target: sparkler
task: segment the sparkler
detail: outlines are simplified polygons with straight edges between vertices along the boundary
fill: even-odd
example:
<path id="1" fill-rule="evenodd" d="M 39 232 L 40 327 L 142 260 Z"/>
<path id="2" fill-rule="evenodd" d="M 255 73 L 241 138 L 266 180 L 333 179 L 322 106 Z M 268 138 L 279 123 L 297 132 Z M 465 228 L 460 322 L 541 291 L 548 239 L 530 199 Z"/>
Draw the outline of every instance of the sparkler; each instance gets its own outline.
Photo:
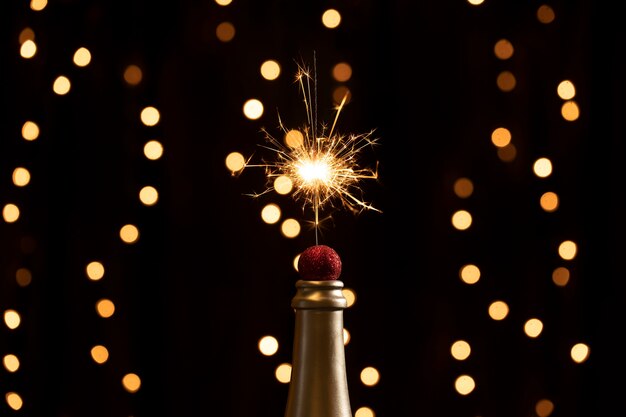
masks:
<path id="1" fill-rule="evenodd" d="M 307 121 L 301 129 L 287 129 L 279 118 L 279 126 L 285 136 L 284 143 L 262 129 L 267 143 L 260 146 L 272 152 L 275 158 L 260 164 L 245 164 L 242 170 L 248 167 L 261 167 L 265 169 L 267 179 L 270 186 L 262 193 L 252 195 L 257 197 L 273 189 L 274 180 L 281 176 L 293 185 L 292 198 L 303 203 L 303 210 L 309 208 L 313 210 L 316 245 L 318 240 L 318 231 L 321 222 L 320 215 L 324 208 L 344 208 L 356 213 L 366 210 L 381 211 L 362 199 L 361 181 L 367 179 L 378 179 L 378 169 L 360 167 L 358 159 L 362 151 L 367 147 L 374 146 L 378 140 L 372 137 L 373 131 L 363 134 L 351 134 L 343 135 L 336 132 L 337 121 L 347 99 L 346 94 L 337 108 L 333 122 L 329 129 L 325 123 L 318 123 L 317 114 L 316 77 L 312 76 L 303 66 L 299 66 L 296 76 L 296 80 L 303 95 Z M 315 84 L 312 91 L 311 83 Z"/>

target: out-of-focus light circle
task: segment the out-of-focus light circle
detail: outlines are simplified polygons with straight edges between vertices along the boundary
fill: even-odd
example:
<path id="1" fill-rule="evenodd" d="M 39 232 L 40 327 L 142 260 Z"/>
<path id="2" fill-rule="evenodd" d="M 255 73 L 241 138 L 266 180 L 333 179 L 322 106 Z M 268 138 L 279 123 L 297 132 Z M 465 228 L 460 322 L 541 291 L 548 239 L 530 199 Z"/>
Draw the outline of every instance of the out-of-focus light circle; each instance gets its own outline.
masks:
<path id="1" fill-rule="evenodd" d="M 459 230 L 466 230 L 471 226 L 472 222 L 472 216 L 468 211 L 464 210 L 459 210 L 453 214 L 451 220 L 453 227 Z"/>
<path id="2" fill-rule="evenodd" d="M 148 159 L 152 160 L 156 160 L 160 158 L 163 154 L 163 146 L 159 141 L 155 140 L 149 140 L 144 146 L 144 154 Z"/>
<path id="3" fill-rule="evenodd" d="M 490 304 L 488 308 L 488 313 L 490 317 L 494 320 L 499 321 L 504 319 L 508 316 L 509 308 L 507 304 L 503 301 L 498 300 Z"/>
<path id="4" fill-rule="evenodd" d="M 264 206 L 261 212 L 261 217 L 264 222 L 268 224 L 273 224 L 277 223 L 280 219 L 281 215 L 281 211 L 279 206 L 273 203 L 271 203 Z"/>
<path id="5" fill-rule="evenodd" d="M 32 40 L 28 39 L 21 44 L 20 49 L 20 54 L 23 58 L 28 59 L 32 58 L 36 54 L 37 50 L 37 46 L 35 42 Z"/>
<path id="6" fill-rule="evenodd" d="M 301 230 L 300 223 L 296 220 L 292 218 L 284 220 L 281 226 L 281 231 L 284 236 L 288 238 L 294 238 L 298 236 Z"/>
<path id="7" fill-rule="evenodd" d="M 471 196 L 474 190 L 473 182 L 469 179 L 464 177 L 456 180 L 453 187 L 456 195 L 461 198 L 467 198 Z"/>
<path id="8" fill-rule="evenodd" d="M 254 120 L 258 119 L 262 116 L 264 111 L 264 107 L 261 101 L 257 99 L 249 99 L 244 103 L 243 110 L 244 115 L 249 119 Z"/>
<path id="9" fill-rule="evenodd" d="M 509 92 L 513 90 L 516 86 L 516 79 L 511 71 L 506 70 L 499 73 L 496 80 L 496 83 L 499 89 L 504 92 Z"/>
<path id="10" fill-rule="evenodd" d="M 471 352 L 471 348 L 468 342 L 464 340 L 456 340 L 452 345 L 450 351 L 453 358 L 461 361 L 466 359 L 470 356 Z"/>
<path id="11" fill-rule="evenodd" d="M 469 4 L 474 5 L 480 5 L 485 1 L 483 0 L 467 0 Z"/>
<path id="12" fill-rule="evenodd" d="M 21 130 L 22 136 L 25 140 L 30 141 L 36 140 L 40 134 L 40 130 L 38 125 L 34 122 L 30 121 L 26 121 L 23 125 Z"/>
<path id="13" fill-rule="evenodd" d="M 278 62 L 274 60 L 267 60 L 261 64 L 260 70 L 262 77 L 268 80 L 274 80 L 278 78 L 281 72 L 281 68 Z"/>
<path id="14" fill-rule="evenodd" d="M 17 284 L 21 287 L 24 287 L 29 286 L 32 280 L 32 274 L 30 270 L 26 268 L 19 268 L 16 272 L 16 280 Z"/>
<path id="15" fill-rule="evenodd" d="M 148 106 L 143 109 L 140 114 L 140 118 L 143 124 L 147 126 L 154 126 L 159 123 L 160 117 L 160 112 L 156 107 L 152 106 Z"/>
<path id="16" fill-rule="evenodd" d="M 44 9 L 47 5 L 47 0 L 31 0 L 30 5 L 31 10 L 36 11 L 40 11 Z"/>
<path id="17" fill-rule="evenodd" d="M 19 43 L 22 44 L 28 40 L 34 41 L 35 39 L 35 34 L 33 30 L 29 27 L 25 27 L 25 28 L 21 30 L 18 39 L 19 39 Z"/>
<path id="18" fill-rule="evenodd" d="M 322 18 L 322 22 L 324 26 L 330 29 L 333 29 L 339 26 L 341 22 L 341 16 L 339 12 L 335 9 L 328 9 L 323 13 Z"/>
<path id="19" fill-rule="evenodd" d="M 281 176 L 276 177 L 273 183 L 274 190 L 279 194 L 284 195 L 288 194 L 293 188 L 293 182 L 288 176 L 284 175 L 279 175 Z"/>
<path id="20" fill-rule="evenodd" d="M 105 270 L 105 269 L 102 263 L 97 261 L 91 261 L 86 267 L 86 274 L 89 279 L 95 281 L 100 280 L 104 276 Z"/>
<path id="21" fill-rule="evenodd" d="M 512 162 L 515 158 L 517 154 L 517 151 L 515 147 L 512 143 L 509 143 L 509 144 L 503 147 L 497 148 L 497 154 L 500 160 L 504 162 Z"/>
<path id="22" fill-rule="evenodd" d="M 140 388 L 141 384 L 141 380 L 137 374 L 133 373 L 128 373 L 123 377 L 122 382 L 123 387 L 128 391 L 128 392 L 133 393 L 137 392 Z"/>
<path id="23" fill-rule="evenodd" d="M 374 412 L 371 408 L 363 406 L 357 409 L 354 415 L 354 417 L 375 417 L 375 413 Z"/>
<path id="24" fill-rule="evenodd" d="M 578 119 L 580 115 L 580 110 L 578 104 L 574 100 L 570 100 L 562 104 L 561 110 L 561 114 L 564 119 L 568 121 L 574 121 Z"/>
<path id="25" fill-rule="evenodd" d="M 12 330 L 16 329 L 21 323 L 21 318 L 18 312 L 12 309 L 9 309 L 4 312 L 4 321 L 7 327 Z"/>
<path id="26" fill-rule="evenodd" d="M 335 80 L 339 82 L 346 82 L 351 78 L 352 74 L 352 68 L 348 63 L 344 62 L 340 62 L 335 65 L 332 70 L 332 75 Z"/>
<path id="27" fill-rule="evenodd" d="M 341 85 L 333 90 L 333 101 L 336 105 L 340 105 L 344 101 L 344 105 L 350 102 L 351 98 L 351 92 L 348 87 L 344 86 L 346 85 Z"/>
<path id="28" fill-rule="evenodd" d="M 90 352 L 92 358 L 96 363 L 101 364 L 105 363 L 108 359 L 109 358 L 109 354 L 108 350 L 105 346 L 101 345 L 97 345 L 93 347 L 92 348 Z"/>
<path id="29" fill-rule="evenodd" d="M 511 58 L 514 52 L 514 48 L 511 42 L 507 39 L 501 39 L 496 42 L 494 48 L 494 52 L 497 58 L 504 60 Z"/>
<path id="30" fill-rule="evenodd" d="M 120 230 L 120 237 L 122 241 L 129 244 L 134 243 L 138 240 L 139 236 L 139 231 L 137 227 L 131 224 L 128 224 L 123 226 Z"/>
<path id="31" fill-rule="evenodd" d="M 234 174 L 242 170 L 245 166 L 246 161 L 244 157 L 241 153 L 237 152 L 232 152 L 227 155 L 225 160 L 225 164 L 228 170 Z"/>
<path id="32" fill-rule="evenodd" d="M 74 64 L 80 67 L 84 67 L 88 65 L 91 61 L 91 55 L 90 51 L 86 48 L 84 47 L 80 47 L 80 48 L 76 50 L 74 54 L 73 59 Z"/>
<path id="33" fill-rule="evenodd" d="M 62 75 L 57 77 L 53 83 L 53 91 L 58 95 L 65 95 L 70 91 L 71 87 L 71 83 L 69 79 L 65 76 Z"/>
<path id="34" fill-rule="evenodd" d="M 373 386 L 379 383 L 380 377 L 379 371 L 375 367 L 368 366 L 363 369 L 360 374 L 360 378 L 362 383 L 367 386 Z"/>
<path id="35" fill-rule="evenodd" d="M 221 6 L 226 6 L 232 3 L 232 0 L 215 0 L 216 4 L 217 4 Z"/>
<path id="36" fill-rule="evenodd" d="M 10 408 L 16 411 L 21 409 L 23 405 L 23 401 L 21 397 L 18 393 L 14 392 L 7 392 L 5 395 L 5 399 L 7 403 Z"/>
<path id="37" fill-rule="evenodd" d="M 342 289 L 342 293 L 347 302 L 347 306 L 348 308 L 352 306 L 356 301 L 356 293 L 350 288 L 346 287 Z"/>
<path id="38" fill-rule="evenodd" d="M 577 247 L 576 243 L 570 240 L 567 240 L 562 242 L 559 246 L 558 251 L 560 257 L 565 260 L 570 260 L 574 259 L 577 253 Z"/>
<path id="39" fill-rule="evenodd" d="M 553 281 L 555 285 L 562 287 L 566 286 L 569 281 L 570 277 L 570 270 L 565 267 L 558 267 L 553 270 L 552 277 L 552 281 Z"/>
<path id="40" fill-rule="evenodd" d="M 151 186 L 145 186 L 140 190 L 139 195 L 140 201 L 147 206 L 152 206 L 157 203 L 159 195 L 157 189 Z"/>
<path id="41" fill-rule="evenodd" d="M 571 347 L 570 354 L 573 361 L 577 363 L 581 363 L 587 360 L 589 356 L 590 352 L 589 346 L 584 343 L 578 343 Z"/>
<path id="42" fill-rule="evenodd" d="M 123 77 L 126 83 L 133 86 L 137 85 L 142 81 L 143 75 L 141 68 L 136 65 L 132 64 L 127 66 L 123 73 Z"/>
<path id="43" fill-rule="evenodd" d="M 29 183 L 31 178 L 30 173 L 26 168 L 20 167 L 16 167 L 18 168 L 15 168 L 12 174 L 12 180 L 15 186 L 21 187 L 25 186 Z"/>
<path id="44" fill-rule="evenodd" d="M 275 376 L 277 380 L 281 383 L 285 384 L 289 383 L 291 379 L 291 375 L 292 367 L 291 365 L 287 363 L 283 363 L 278 366 L 275 371 Z"/>
<path id="45" fill-rule="evenodd" d="M 290 130 L 285 134 L 284 141 L 286 145 L 292 148 L 295 148 L 303 146 L 304 142 L 304 135 L 298 130 L 293 129 L 291 130 Z"/>
<path id="46" fill-rule="evenodd" d="M 554 410 L 554 403 L 548 399 L 541 399 L 536 403 L 535 407 L 535 411 L 538 417 L 549 417 L 552 413 Z"/>
<path id="47" fill-rule="evenodd" d="M 271 356 L 275 354 L 278 350 L 279 346 L 277 339 L 274 337 L 269 335 L 261 338 L 258 342 L 258 346 L 259 350 L 263 355 L 267 356 Z"/>
<path id="48" fill-rule="evenodd" d="M 511 133 L 508 129 L 503 127 L 499 127 L 494 130 L 491 135 L 491 140 L 493 144 L 497 147 L 501 148 L 507 146 L 511 141 L 512 137 Z"/>
<path id="49" fill-rule="evenodd" d="M 559 205 L 559 199 L 557 194 L 553 192 L 545 192 L 540 198 L 540 204 L 541 208 L 547 212 L 552 212 L 556 211 Z"/>
<path id="50" fill-rule="evenodd" d="M 541 157 L 536 160 L 533 166 L 533 170 L 536 176 L 541 178 L 545 178 L 552 174 L 552 165 L 551 160 L 545 157 Z"/>
<path id="51" fill-rule="evenodd" d="M 542 23 L 545 24 L 551 23 L 555 19 L 555 15 L 554 11 L 551 6 L 545 4 L 538 7 L 536 15 L 538 20 Z"/>
<path id="52" fill-rule="evenodd" d="M 531 318 L 525 322 L 524 327 L 524 332 L 528 337 L 535 338 L 539 336 L 543 330 L 543 325 L 542 321 L 536 318 Z"/>
<path id="53" fill-rule="evenodd" d="M 3 358 L 3 364 L 5 368 L 7 371 L 12 373 L 17 371 L 18 370 L 20 366 L 20 362 L 17 356 L 13 354 L 6 354 Z"/>
<path id="54" fill-rule="evenodd" d="M 480 278 L 481 273 L 479 268 L 475 265 L 471 264 L 466 264 L 459 270 L 459 275 L 462 281 L 468 284 L 474 284 L 478 282 Z"/>
<path id="55" fill-rule="evenodd" d="M 471 376 L 467 375 L 460 375 L 455 381 L 454 385 L 457 392 L 462 395 L 467 395 L 471 393 L 475 388 L 475 381 Z"/>
<path id="56" fill-rule="evenodd" d="M 346 329 L 344 327 L 342 332 L 343 334 L 343 342 L 344 346 L 348 345 L 351 339 L 351 337 L 350 332 Z"/>
<path id="57" fill-rule="evenodd" d="M 98 314 L 99 315 L 103 318 L 108 318 L 112 317 L 115 312 L 115 305 L 111 300 L 107 299 L 100 299 L 96 304 L 96 310 Z"/>
<path id="58" fill-rule="evenodd" d="M 20 211 L 17 205 L 10 203 L 8 203 L 3 207 L 2 214 L 4 220 L 8 223 L 13 223 L 17 221 L 19 219 L 20 215 Z"/>
<path id="59" fill-rule="evenodd" d="M 557 89 L 557 93 L 560 98 L 564 100 L 569 100 L 575 97 L 576 91 L 574 84 L 569 80 L 563 80 L 558 84 Z"/>
<path id="60" fill-rule="evenodd" d="M 230 22 L 221 22 L 216 28 L 216 37 L 222 42 L 230 42 L 235 36 L 236 31 L 234 25 Z"/>

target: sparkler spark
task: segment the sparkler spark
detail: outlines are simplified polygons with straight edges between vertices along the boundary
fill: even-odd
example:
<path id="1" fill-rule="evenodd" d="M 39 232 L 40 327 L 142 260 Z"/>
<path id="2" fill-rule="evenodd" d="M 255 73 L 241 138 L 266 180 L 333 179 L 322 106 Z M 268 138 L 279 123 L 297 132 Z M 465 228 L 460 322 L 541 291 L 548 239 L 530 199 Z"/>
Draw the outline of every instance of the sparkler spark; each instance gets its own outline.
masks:
<path id="1" fill-rule="evenodd" d="M 311 208 L 314 215 L 314 226 L 316 234 L 316 243 L 321 214 L 324 208 L 344 208 L 354 213 L 366 210 L 381 211 L 362 199 L 361 181 L 367 179 L 378 179 L 377 167 L 373 169 L 360 167 L 358 159 L 364 148 L 376 145 L 378 140 L 372 137 L 373 131 L 365 134 L 352 134 L 344 135 L 338 134 L 335 130 L 339 116 L 346 102 L 347 94 L 336 108 L 335 118 L 329 130 L 324 122 L 318 126 L 316 108 L 316 99 L 312 101 L 311 82 L 316 80 L 301 65 L 295 77 L 304 98 L 307 118 L 307 122 L 301 129 L 287 129 L 279 118 L 279 126 L 285 137 L 284 143 L 262 129 L 267 143 L 260 146 L 272 152 L 275 158 L 260 164 L 245 164 L 243 170 L 247 167 L 261 167 L 265 169 L 267 180 L 270 185 L 263 193 L 252 195 L 257 197 L 273 189 L 274 180 L 279 177 L 287 177 L 293 185 L 292 198 L 303 203 L 303 209 Z"/>

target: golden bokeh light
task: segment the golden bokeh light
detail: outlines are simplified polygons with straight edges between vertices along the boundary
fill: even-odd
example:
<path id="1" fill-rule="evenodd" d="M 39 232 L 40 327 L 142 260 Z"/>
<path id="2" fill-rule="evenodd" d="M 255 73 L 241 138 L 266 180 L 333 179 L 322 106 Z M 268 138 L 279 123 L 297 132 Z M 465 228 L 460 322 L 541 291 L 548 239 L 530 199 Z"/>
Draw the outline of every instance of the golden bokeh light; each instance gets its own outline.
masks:
<path id="1" fill-rule="evenodd" d="M 540 205 L 543 210 L 547 212 L 553 212 L 557 210 L 559 206 L 559 199 L 557 194 L 553 192 L 545 192 L 540 198 Z"/>
<path id="2" fill-rule="evenodd" d="M 147 206 L 152 206 L 156 204 L 158 200 L 159 196 L 158 192 L 155 187 L 151 186 L 145 186 L 141 188 L 139 194 L 139 198 L 142 203 Z"/>
<path id="3" fill-rule="evenodd" d="M 322 22 L 324 26 L 330 29 L 333 29 L 339 26 L 341 22 L 341 14 L 335 9 L 327 9 L 322 15 Z"/>
<path id="4" fill-rule="evenodd" d="M 129 244 L 135 243 L 139 237 L 139 232 L 138 228 L 134 225 L 130 224 L 125 224 L 120 230 L 119 234 L 122 241 Z"/>
<path id="5" fill-rule="evenodd" d="M 215 32 L 217 39 L 224 43 L 229 42 L 234 39 L 236 31 L 234 25 L 230 22 L 226 21 L 221 23 L 217 25 Z"/>
<path id="6" fill-rule="evenodd" d="M 455 194 L 460 198 L 468 198 L 473 194 L 474 188 L 473 182 L 467 178 L 463 177 L 456 180 L 453 187 Z"/>
<path id="7" fill-rule="evenodd" d="M 356 294 L 354 290 L 350 288 L 345 287 L 342 289 L 342 293 L 347 302 L 347 308 L 348 308 L 354 305 L 356 301 Z"/>
<path id="8" fill-rule="evenodd" d="M 570 351 L 570 355 L 572 360 L 576 363 L 580 363 L 585 362 L 588 358 L 590 353 L 590 349 L 588 345 L 584 343 L 578 343 L 573 345 Z"/>
<path id="9" fill-rule="evenodd" d="M 86 274 L 89 279 L 95 281 L 102 279 L 105 273 L 105 269 L 102 263 L 98 261 L 93 261 L 86 265 Z"/>
<path id="10" fill-rule="evenodd" d="M 304 142 L 304 137 L 303 133 L 298 130 L 292 129 L 285 134 L 284 141 L 286 145 L 292 148 L 297 148 L 303 146 Z"/>
<path id="11" fill-rule="evenodd" d="M 372 409 L 368 407 L 363 406 L 358 408 L 355 412 L 354 417 L 375 417 L 375 413 Z"/>
<path id="12" fill-rule="evenodd" d="M 570 240 L 566 240 L 561 243 L 558 248 L 558 252 L 560 257 L 565 260 L 571 260 L 575 258 L 577 254 L 577 247 L 576 243 Z"/>
<path id="13" fill-rule="evenodd" d="M 159 123 L 160 119 L 160 112 L 156 107 L 152 106 L 148 106 L 141 110 L 140 119 L 143 124 L 150 127 L 155 125 Z"/>
<path id="14" fill-rule="evenodd" d="M 343 342 L 344 346 L 348 345 L 351 339 L 351 336 L 349 331 L 345 328 L 344 327 L 342 332 L 343 334 Z"/>
<path id="15" fill-rule="evenodd" d="M 20 366 L 20 362 L 17 356 L 13 354 L 6 354 L 3 358 L 3 365 L 7 371 L 12 373 L 17 371 L 18 370 Z"/>
<path id="16" fill-rule="evenodd" d="M 137 85 L 141 82 L 143 77 L 143 73 L 140 67 L 136 65 L 132 64 L 126 67 L 123 74 L 124 81 L 128 84 L 133 86 Z"/>
<path id="17" fill-rule="evenodd" d="M 554 21 L 555 17 L 555 15 L 554 11 L 552 7 L 546 4 L 544 4 L 538 7 L 536 14 L 537 18 L 540 22 L 544 24 L 548 24 Z"/>
<path id="18" fill-rule="evenodd" d="M 17 328 L 21 323 L 21 318 L 18 312 L 12 309 L 9 309 L 4 312 L 4 320 L 5 324 L 9 329 L 13 330 Z"/>
<path id="19" fill-rule="evenodd" d="M 123 386 L 128 392 L 133 393 L 137 392 L 140 389 L 141 385 L 141 380 L 139 376 L 137 374 L 133 373 L 127 373 L 122 379 L 122 384 Z"/>
<path id="20" fill-rule="evenodd" d="M 280 383 L 287 384 L 290 382 L 291 378 L 291 374 L 292 368 L 291 364 L 285 363 L 281 363 L 275 370 L 275 376 L 276 378 Z"/>
<path id="21" fill-rule="evenodd" d="M 31 178 L 30 173 L 26 168 L 22 167 L 18 167 L 16 168 L 15 168 L 12 174 L 12 178 L 13 184 L 19 187 L 21 187 L 25 186 L 29 183 Z"/>
<path id="22" fill-rule="evenodd" d="M 84 67 L 88 65 L 91 61 L 91 53 L 88 49 L 84 47 L 80 47 L 80 48 L 76 50 L 74 54 L 73 59 L 74 64 L 80 67 Z"/>
<path id="23" fill-rule="evenodd" d="M 25 27 L 25 28 L 21 30 L 18 39 L 20 44 L 22 44 L 28 40 L 34 41 L 35 39 L 35 34 L 33 30 L 29 27 Z"/>
<path id="24" fill-rule="evenodd" d="M 246 161 L 244 157 L 241 153 L 237 152 L 230 152 L 225 159 L 225 164 L 227 168 L 233 175 L 240 171 L 245 167 Z"/>
<path id="25" fill-rule="evenodd" d="M 508 316 L 509 308 L 507 304 L 504 301 L 498 300 L 491 303 L 488 308 L 488 313 L 490 317 L 494 320 L 499 321 L 504 319 Z"/>
<path id="26" fill-rule="evenodd" d="M 558 84 L 557 89 L 557 93 L 560 98 L 564 100 L 569 100 L 574 98 L 576 91 L 574 84 L 569 80 L 563 80 Z"/>
<path id="27" fill-rule="evenodd" d="M 537 415 L 537 417 L 549 417 L 552 413 L 554 410 L 554 403 L 548 399 L 541 399 L 536 403 L 535 408 L 535 412 Z"/>
<path id="28" fill-rule="evenodd" d="M 472 222 L 472 216 L 468 211 L 464 210 L 458 210 L 452 215 L 451 222 L 454 228 L 458 230 L 467 230 L 471 226 Z"/>
<path id="29" fill-rule="evenodd" d="M 580 115 L 580 110 L 578 104 L 574 100 L 570 100 L 562 104 L 561 110 L 561 114 L 564 119 L 568 121 L 574 121 L 578 119 Z"/>
<path id="30" fill-rule="evenodd" d="M 260 72 L 263 78 L 267 80 L 274 80 L 278 78 L 280 74 L 281 70 L 280 64 L 274 60 L 267 60 L 262 63 L 260 68 Z"/>
<path id="31" fill-rule="evenodd" d="M 541 157 L 536 160 L 533 165 L 533 171 L 535 175 L 541 178 L 545 178 L 551 175 L 553 169 L 551 160 L 545 157 Z"/>
<path id="32" fill-rule="evenodd" d="M 159 141 L 155 140 L 149 140 L 144 146 L 144 154 L 148 159 L 153 160 L 158 160 L 163 154 L 163 145 Z"/>
<path id="33" fill-rule="evenodd" d="M 472 264 L 466 264 L 460 269 L 459 274 L 461 280 L 467 284 L 474 284 L 478 282 L 480 278 L 481 274 L 480 269 L 476 265 Z"/>
<path id="34" fill-rule="evenodd" d="M 274 190 L 279 194 L 284 195 L 288 194 L 292 191 L 293 187 L 293 182 L 290 177 L 284 175 L 280 175 L 275 178 L 273 184 Z"/>
<path id="35" fill-rule="evenodd" d="M 32 40 L 31 39 L 27 39 L 21 44 L 20 49 L 20 56 L 26 59 L 30 59 L 30 58 L 34 57 L 37 51 L 37 47 L 36 43 Z"/>
<path id="36" fill-rule="evenodd" d="M 492 132 L 491 136 L 491 140 L 493 144 L 497 147 L 501 148 L 507 146 L 511 142 L 512 136 L 510 131 L 506 128 L 502 127 L 498 127 Z"/>
<path id="37" fill-rule="evenodd" d="M 474 380 L 471 376 L 467 375 L 461 375 L 455 379 L 454 386 L 457 392 L 462 395 L 468 395 L 474 390 L 476 385 Z"/>
<path id="38" fill-rule="evenodd" d="M 249 99 L 244 103 L 243 108 L 243 112 L 245 117 L 251 120 L 257 120 L 262 116 L 264 111 L 264 107 L 261 101 L 257 99 Z"/>
<path id="39" fill-rule="evenodd" d="M 332 75 L 335 80 L 339 82 L 346 82 L 351 78 L 352 74 L 352 67 L 348 63 L 344 62 L 340 62 L 335 65 L 332 70 Z"/>
<path id="40" fill-rule="evenodd" d="M 524 332 L 528 337 L 535 338 L 539 336 L 543 330 L 543 322 L 536 318 L 531 318 L 525 322 L 524 327 Z"/>
<path id="41" fill-rule="evenodd" d="M 453 358 L 460 361 L 467 359 L 471 353 L 471 347 L 467 341 L 463 340 L 457 340 L 451 345 L 450 352 Z"/>
<path id="42" fill-rule="evenodd" d="M 552 280 L 555 285 L 562 287 L 566 286 L 568 284 L 570 277 L 570 270 L 565 267 L 558 267 L 553 270 L 552 275 Z"/>
<path id="43" fill-rule="evenodd" d="M 378 370 L 374 367 L 368 366 L 363 369 L 360 374 L 360 379 L 363 384 L 367 386 L 374 386 L 379 383 L 380 378 L 380 374 Z"/>
<path id="44" fill-rule="evenodd" d="M 95 345 L 97 346 L 93 346 L 90 352 L 92 358 L 96 363 L 101 364 L 105 363 L 108 359 L 109 358 L 109 354 L 108 350 L 105 346 L 101 345 Z"/>
<path id="45" fill-rule="evenodd" d="M 258 342 L 258 348 L 261 353 L 266 356 L 271 356 L 277 353 L 279 346 L 277 339 L 272 336 L 268 335 L 261 338 Z"/>
<path id="46" fill-rule="evenodd" d="M 516 158 L 517 154 L 517 150 L 515 146 L 511 143 L 509 143 L 509 144 L 503 147 L 497 148 L 497 155 L 500 160 L 504 162 L 511 162 Z"/>
<path id="47" fill-rule="evenodd" d="M 232 0 L 215 0 L 216 4 L 217 4 L 221 6 L 226 6 L 232 3 Z"/>
<path id="48" fill-rule="evenodd" d="M 100 299 L 96 304 L 96 310 L 99 316 L 103 318 L 109 318 L 114 315 L 115 310 L 115 306 L 113 302 L 111 300 L 107 299 Z"/>
<path id="49" fill-rule="evenodd" d="M 53 83 L 53 91 L 58 95 L 65 95 L 70 92 L 71 87 L 71 83 L 68 77 L 61 75 L 56 78 Z"/>
<path id="50" fill-rule="evenodd" d="M 506 70 L 499 73 L 496 79 L 496 83 L 499 89 L 504 92 L 509 92 L 513 90 L 516 86 L 517 81 L 515 77 L 512 72 Z"/>
<path id="51" fill-rule="evenodd" d="M 281 231 L 284 236 L 288 238 L 293 238 L 297 237 L 300 233 L 301 229 L 300 223 L 296 219 L 290 218 L 283 221 L 281 227 Z"/>
<path id="52" fill-rule="evenodd" d="M 273 224 L 277 223 L 280 219 L 281 215 L 281 210 L 278 205 L 273 203 L 268 203 L 261 211 L 261 217 L 264 222 L 268 224 Z"/>
<path id="53" fill-rule="evenodd" d="M 16 205 L 12 203 L 8 203 L 3 207 L 2 214 L 4 221 L 8 223 L 13 223 L 17 221 L 19 219 L 20 215 L 20 211 L 17 205 Z"/>
<path id="54" fill-rule="evenodd" d="M 494 46 L 494 53 L 496 57 L 502 60 L 508 59 L 512 57 L 514 52 L 514 48 L 511 42 L 507 39 L 499 39 Z"/>
<path id="55" fill-rule="evenodd" d="M 30 2 L 30 6 L 31 10 L 36 11 L 42 11 L 47 5 L 47 0 L 31 0 Z"/>
<path id="56" fill-rule="evenodd" d="M 7 392 L 5 396 L 6 401 L 9 407 L 14 410 L 16 411 L 21 409 L 23 405 L 23 401 L 21 397 L 18 393 L 14 392 Z"/>
<path id="57" fill-rule="evenodd" d="M 29 286 L 32 280 L 32 274 L 30 270 L 26 268 L 19 268 L 16 272 L 16 280 L 17 284 L 21 287 L 24 287 Z"/>
<path id="58" fill-rule="evenodd" d="M 341 85 L 333 90 L 333 94 L 332 95 L 334 104 L 337 106 L 345 100 L 344 104 L 348 104 L 351 100 L 351 92 L 348 87 L 344 86 L 346 85 Z"/>
<path id="59" fill-rule="evenodd" d="M 39 126 L 34 122 L 32 121 L 27 121 L 23 124 L 21 132 L 24 140 L 31 141 L 35 140 L 39 137 L 40 131 Z"/>

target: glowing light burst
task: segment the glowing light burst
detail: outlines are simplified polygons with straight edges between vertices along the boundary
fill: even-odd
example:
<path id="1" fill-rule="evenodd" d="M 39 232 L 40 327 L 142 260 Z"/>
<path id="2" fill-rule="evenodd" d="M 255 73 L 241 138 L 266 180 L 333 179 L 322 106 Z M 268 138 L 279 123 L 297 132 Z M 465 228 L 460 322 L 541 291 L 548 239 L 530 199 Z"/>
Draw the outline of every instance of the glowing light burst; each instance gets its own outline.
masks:
<path id="1" fill-rule="evenodd" d="M 252 195 L 257 197 L 272 190 L 275 177 L 286 176 L 292 181 L 294 189 L 292 195 L 294 199 L 303 203 L 303 210 L 311 207 L 315 219 L 313 223 L 316 234 L 320 224 L 320 213 L 326 208 L 344 208 L 356 213 L 366 210 L 381 211 L 363 200 L 361 182 L 366 179 L 378 179 L 378 169 L 359 167 L 359 156 L 365 148 L 377 145 L 377 139 L 372 137 L 373 131 L 365 134 L 356 134 L 340 135 L 335 130 L 339 115 L 346 102 L 347 95 L 336 108 L 336 114 L 332 125 L 329 130 L 326 124 L 322 123 L 318 125 L 315 101 L 312 101 L 311 84 L 314 80 L 308 71 L 301 66 L 295 78 L 303 95 L 307 118 L 307 123 L 300 129 L 289 130 L 285 127 L 279 117 L 279 126 L 287 139 L 284 143 L 274 137 L 263 128 L 266 144 L 260 146 L 272 152 L 274 158 L 261 164 L 247 164 L 243 167 L 264 167 L 269 186 L 263 193 Z"/>

